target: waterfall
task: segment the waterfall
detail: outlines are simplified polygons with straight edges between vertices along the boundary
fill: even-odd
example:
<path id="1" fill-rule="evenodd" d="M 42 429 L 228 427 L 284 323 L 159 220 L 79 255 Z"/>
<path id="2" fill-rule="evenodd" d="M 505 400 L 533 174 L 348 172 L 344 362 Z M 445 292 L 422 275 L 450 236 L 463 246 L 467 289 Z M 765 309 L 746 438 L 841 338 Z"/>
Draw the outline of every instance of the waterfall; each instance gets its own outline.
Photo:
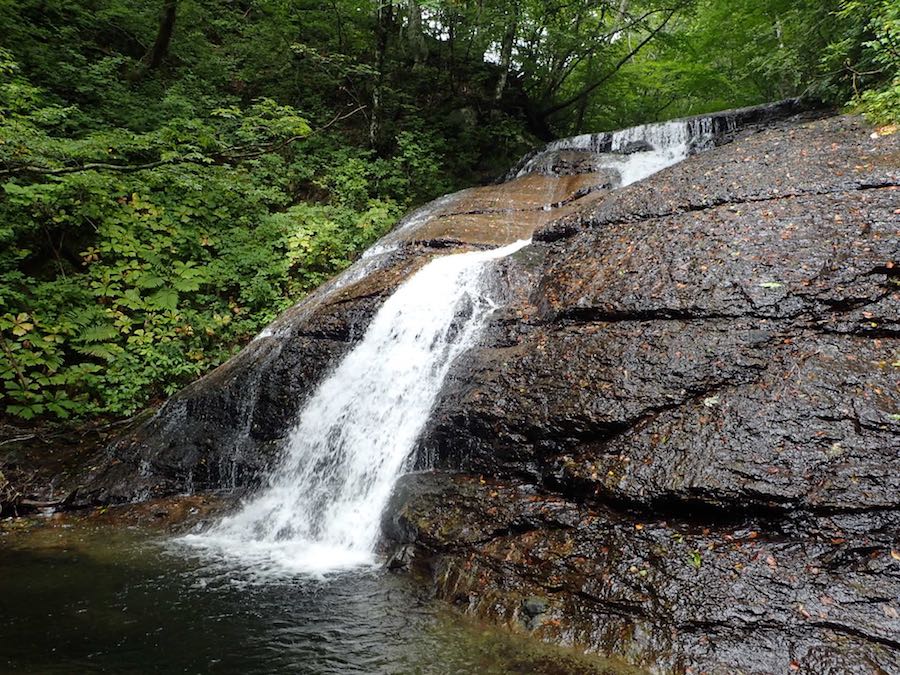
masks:
<path id="1" fill-rule="evenodd" d="M 553 141 L 522 163 L 515 173 L 518 177 L 531 172 L 546 170 L 546 164 L 555 153 L 569 150 L 591 152 L 597 159 L 596 166 L 613 169 L 619 173 L 621 180 L 619 187 L 624 187 L 647 177 L 686 158 L 693 152 L 710 148 L 714 140 L 714 126 L 712 117 L 701 117 L 633 127 L 609 133 L 587 134 Z M 638 142 L 647 145 L 646 149 L 629 153 L 629 146 Z"/>
<path id="2" fill-rule="evenodd" d="M 502 248 L 441 257 L 432 261 L 398 288 L 378 311 L 362 340 L 312 394 L 288 440 L 282 459 L 259 494 L 205 533 L 183 537 L 186 543 L 244 559 L 255 567 L 315 573 L 373 562 L 380 517 L 398 477 L 408 468 L 413 450 L 453 360 L 472 345 L 495 306 L 490 297 L 486 272 L 489 261 L 508 255 L 530 243 L 526 240 Z"/>
<path id="3" fill-rule="evenodd" d="M 491 261 L 510 254 L 528 244 L 527 239 L 498 249 L 437 257 L 403 283 L 378 311 L 360 343 L 352 349 L 310 396 L 266 485 L 238 511 L 202 533 L 185 536 L 181 541 L 232 561 L 243 560 L 255 573 L 320 573 L 373 563 L 382 514 L 397 478 L 409 467 L 415 446 L 453 361 L 474 343 L 495 307 L 491 299 L 486 271 Z M 593 170 L 613 169 L 621 176 L 620 187 L 638 181 L 712 144 L 712 119 L 697 118 L 555 141 L 523 163 L 519 176 L 534 171 L 552 173 L 553 153 L 570 149 L 594 154 Z M 333 286 L 338 289 L 365 275 L 379 258 L 390 255 L 398 246 L 398 230 L 406 234 L 425 224 L 459 195 L 446 196 L 410 214 L 395 231 L 384 238 Z"/>

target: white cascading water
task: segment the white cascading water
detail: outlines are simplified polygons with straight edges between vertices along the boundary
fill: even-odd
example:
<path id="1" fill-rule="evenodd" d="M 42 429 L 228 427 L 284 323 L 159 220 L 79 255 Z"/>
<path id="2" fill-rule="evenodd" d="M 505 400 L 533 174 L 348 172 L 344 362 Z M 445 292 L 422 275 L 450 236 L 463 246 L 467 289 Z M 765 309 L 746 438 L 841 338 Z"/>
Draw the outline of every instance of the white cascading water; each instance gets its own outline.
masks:
<path id="1" fill-rule="evenodd" d="M 229 560 L 240 559 L 263 577 L 286 572 L 319 574 L 374 562 L 380 519 L 396 481 L 408 467 L 415 447 L 453 360 L 473 344 L 494 308 L 485 273 L 490 262 L 508 255 L 528 244 L 527 240 L 492 250 L 445 256 L 432 261 L 401 285 L 377 312 L 362 340 L 318 387 L 303 408 L 280 461 L 265 487 L 236 513 L 204 532 L 183 537 L 181 541 Z M 697 119 L 637 127 L 609 134 L 579 136 L 552 143 L 527 163 L 518 175 L 536 170 L 554 151 L 572 149 L 590 150 L 599 156 L 596 166 L 615 169 L 621 176 L 621 188 L 688 157 L 692 146 L 703 148 L 712 142 L 712 120 Z M 396 245 L 390 234 L 346 277 L 353 280 L 366 273 L 368 260 L 389 253 Z M 412 213 L 402 224 L 405 231 L 424 223 L 453 194 Z M 633 141 L 647 141 L 654 149 L 618 155 Z M 336 288 L 347 284 L 346 279 L 339 279 Z"/>
<path id="2" fill-rule="evenodd" d="M 291 435 L 283 458 L 264 489 L 239 511 L 202 534 L 186 536 L 182 541 L 229 555 L 237 555 L 263 572 L 267 568 L 284 571 L 319 573 L 373 562 L 380 517 L 398 477 L 403 473 L 453 360 L 470 346 L 496 305 L 491 301 L 485 272 L 487 262 L 508 255 L 530 243 L 526 240 L 498 249 L 447 256 L 432 261 L 398 288 L 378 311 L 363 338 L 313 393 Z"/>
<path id="3" fill-rule="evenodd" d="M 551 142 L 537 155 L 528 161 L 517 174 L 521 176 L 539 168 L 543 160 L 557 150 L 581 150 L 593 152 L 602 160 L 597 165 L 617 170 L 621 178 L 620 187 L 624 187 L 647 177 L 686 158 L 693 149 L 705 149 L 713 141 L 713 125 L 710 117 L 642 125 L 605 134 L 588 134 L 559 140 Z M 652 150 L 641 151 L 626 155 L 621 153 L 633 142 L 645 142 L 652 146 Z"/>

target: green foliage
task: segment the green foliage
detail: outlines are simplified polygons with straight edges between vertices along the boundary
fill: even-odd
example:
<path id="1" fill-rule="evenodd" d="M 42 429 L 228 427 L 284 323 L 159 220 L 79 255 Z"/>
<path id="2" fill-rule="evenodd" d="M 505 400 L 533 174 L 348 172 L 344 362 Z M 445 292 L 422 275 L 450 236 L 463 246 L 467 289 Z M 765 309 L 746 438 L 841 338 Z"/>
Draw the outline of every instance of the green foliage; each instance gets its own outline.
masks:
<path id="1" fill-rule="evenodd" d="M 71 412 L 129 413 L 155 394 L 168 394 L 223 360 L 285 307 L 347 265 L 357 253 L 383 234 L 399 213 L 395 202 L 371 200 L 362 212 L 340 206 L 299 204 L 280 212 L 286 196 L 243 169 L 186 165 L 143 171 L 128 179 L 91 172 L 72 174 L 48 183 L 23 186 L 7 182 L 0 212 L 3 221 L 23 224 L 11 232 L 20 265 L 9 265 L 0 278 L 4 305 L 14 310 L 0 321 L 0 334 L 10 365 L 2 372 L 9 412 L 27 418 L 48 411 L 64 417 Z"/>
<path id="2" fill-rule="evenodd" d="M 23 79 L 7 52 L 0 62 L 0 165 L 6 176 L 0 199 L 0 305 L 0 330 L 2 401 L 5 412 L 24 418 L 102 413 L 128 414 L 154 396 L 169 394 L 229 356 L 280 311 L 347 265 L 397 219 L 402 206 L 390 196 L 379 199 L 370 176 L 358 181 L 352 205 L 339 194 L 321 204 L 293 203 L 286 166 L 305 160 L 283 141 L 310 133 L 308 122 L 293 109 L 264 98 L 246 105 L 215 109 L 205 118 L 171 118 L 154 130 L 137 133 L 118 128 L 91 131 L 78 137 L 54 135 L 67 111 L 46 102 L 46 94 Z M 402 156 L 394 173 L 423 172 Z M 105 170 L 110 164 L 150 167 L 126 172 Z"/>
<path id="3" fill-rule="evenodd" d="M 854 95 L 851 105 L 864 114 L 873 122 L 887 124 L 900 122 L 900 4 L 891 0 L 843 0 L 840 17 L 854 28 L 853 32 L 832 47 L 829 57 L 831 61 L 841 60 L 851 76 Z M 853 53 L 861 49 L 861 54 L 856 62 L 852 57 Z"/>
<path id="4" fill-rule="evenodd" d="M 899 96 L 898 86 L 898 16 L 900 5 L 892 0 L 697 0 L 670 24 L 667 31 L 630 61 L 602 89 L 593 94 L 583 126 L 588 129 L 609 128 L 803 95 L 837 107 L 849 102 L 876 122 L 896 122 Z"/>
<path id="5" fill-rule="evenodd" d="M 608 0 L 385 3 L 299 0 L 179 0 L 173 38 L 158 68 L 146 57 L 159 29 L 161 0 L 0 0 L 0 396 L 0 412 L 24 418 L 127 413 L 174 390 L 223 361 L 282 310 L 353 261 L 410 206 L 501 174 L 541 137 L 600 130 L 806 93 L 832 103 L 851 104 L 877 122 L 898 121 L 900 6 L 894 0 Z"/>
<path id="6" fill-rule="evenodd" d="M 702 556 L 699 550 L 692 550 L 689 555 L 689 561 L 692 567 L 698 570 L 702 567 Z"/>
<path id="7" fill-rule="evenodd" d="M 854 98 L 851 105 L 874 123 L 891 124 L 897 124 L 900 119 L 900 77 L 895 77 L 890 84 L 881 89 L 864 91 Z"/>

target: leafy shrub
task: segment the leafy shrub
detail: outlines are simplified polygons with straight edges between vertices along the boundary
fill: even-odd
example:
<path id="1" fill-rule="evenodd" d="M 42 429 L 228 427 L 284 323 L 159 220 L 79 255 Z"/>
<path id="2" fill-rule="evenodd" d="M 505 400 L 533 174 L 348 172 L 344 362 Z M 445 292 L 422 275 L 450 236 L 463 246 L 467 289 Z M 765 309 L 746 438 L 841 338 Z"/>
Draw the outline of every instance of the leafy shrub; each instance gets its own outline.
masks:
<path id="1" fill-rule="evenodd" d="M 205 117 L 172 118 L 157 128 L 138 133 L 115 127 L 72 136 L 65 126 L 78 110 L 49 103 L 43 92 L 22 77 L 7 52 L 0 56 L 0 269 L 0 399 L 4 412 L 27 419 L 44 415 L 129 414 L 155 396 L 168 395 L 229 356 L 282 310 L 345 266 L 393 224 L 403 207 L 392 198 L 374 196 L 373 176 L 365 172 L 359 180 L 339 172 L 330 177 L 311 176 L 330 189 L 323 203 L 295 202 L 287 168 L 303 161 L 293 141 L 311 131 L 306 121 L 295 109 L 262 98 L 246 106 L 219 107 Z M 354 191 L 350 200 L 344 190 L 352 182 Z"/>
<path id="2" fill-rule="evenodd" d="M 863 55 L 858 66 L 851 65 L 848 55 L 855 47 L 852 38 L 839 43 L 836 50 L 838 55 L 844 56 L 846 67 L 850 69 L 855 93 L 851 105 L 864 114 L 874 123 L 900 123 L 900 4 L 892 0 L 843 0 L 841 14 L 845 20 L 855 22 L 862 39 L 857 41 L 863 50 Z"/>

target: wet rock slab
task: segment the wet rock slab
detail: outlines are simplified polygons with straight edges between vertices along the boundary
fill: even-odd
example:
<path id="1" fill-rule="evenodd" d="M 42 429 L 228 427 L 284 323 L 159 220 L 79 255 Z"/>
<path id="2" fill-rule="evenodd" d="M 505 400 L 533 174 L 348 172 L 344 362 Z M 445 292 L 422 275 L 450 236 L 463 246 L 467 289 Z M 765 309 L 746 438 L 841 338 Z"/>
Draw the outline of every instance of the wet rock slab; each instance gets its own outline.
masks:
<path id="1" fill-rule="evenodd" d="M 400 240 L 449 243 L 462 242 L 478 245 L 500 246 L 531 237 L 533 232 L 563 214 L 575 213 L 575 203 L 580 207 L 587 202 L 594 202 L 617 186 L 619 179 L 618 173 L 613 170 L 590 166 L 590 171 L 547 176 L 533 173 L 496 185 L 465 190 L 455 195 L 439 208 L 424 223 L 401 233 Z"/>
<path id="2" fill-rule="evenodd" d="M 900 152 L 895 135 L 871 138 L 872 128 L 860 118 L 834 117 L 803 124 L 785 125 L 755 133 L 739 134 L 733 142 L 715 150 L 694 155 L 687 161 L 664 170 L 650 179 L 622 189 L 614 199 L 554 221 L 535 235 L 537 239 L 550 240 L 567 236 L 581 229 L 599 227 L 612 223 L 636 222 L 673 214 L 704 210 L 723 204 L 738 205 L 756 201 L 764 202 L 810 194 L 815 195 L 897 185 Z"/>
<path id="3" fill-rule="evenodd" d="M 398 487 L 384 529 L 393 541 L 416 546 L 418 565 L 429 570 L 437 594 L 472 613 L 551 640 L 618 655 L 656 672 L 775 673 L 887 673 L 900 669 L 900 555 L 893 547 L 898 521 L 897 513 L 874 511 L 850 517 L 837 515 L 790 521 L 774 521 L 764 518 L 709 520 L 670 510 L 667 514 L 626 510 L 566 499 L 526 483 L 437 473 L 406 476 Z"/>
<path id="4" fill-rule="evenodd" d="M 400 500 L 388 533 L 427 557 L 438 593 L 480 614 L 530 627 L 523 598 L 548 597 L 547 620 L 534 630 L 545 638 L 579 643 L 666 672 L 893 672 L 900 668 L 900 627 L 897 622 L 900 570 L 900 180 L 900 137 L 876 136 L 859 119 L 842 117 L 779 127 L 746 136 L 546 223 L 533 247 L 507 260 L 501 273 L 514 284 L 507 308 L 496 315 L 487 341 L 453 369 L 423 442 L 442 467 L 467 470 L 487 481 L 450 481 Z"/>

